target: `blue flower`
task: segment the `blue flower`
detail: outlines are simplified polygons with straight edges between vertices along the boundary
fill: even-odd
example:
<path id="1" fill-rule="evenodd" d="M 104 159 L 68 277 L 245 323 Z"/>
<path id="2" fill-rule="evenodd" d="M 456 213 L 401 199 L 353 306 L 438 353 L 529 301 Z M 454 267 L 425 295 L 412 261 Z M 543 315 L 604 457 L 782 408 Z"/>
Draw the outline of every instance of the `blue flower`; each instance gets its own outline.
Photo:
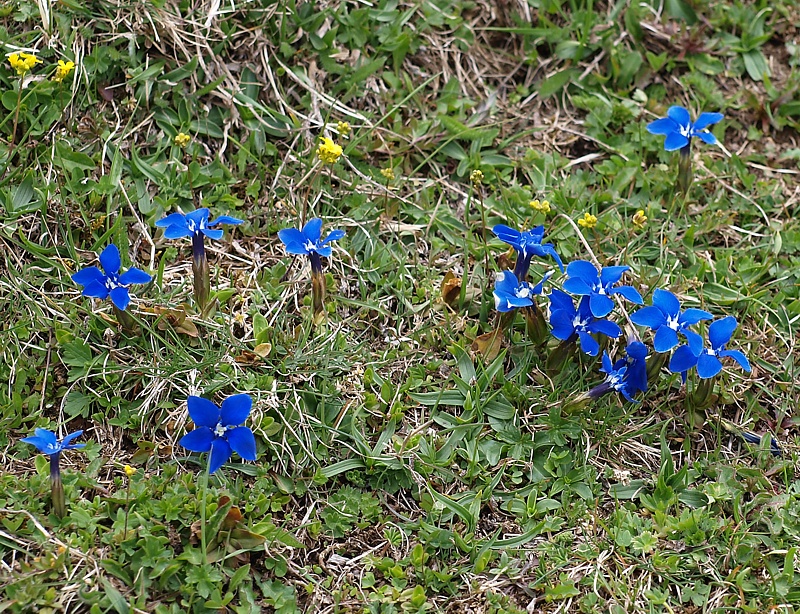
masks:
<path id="1" fill-rule="evenodd" d="M 608 315 L 615 306 L 609 295 L 619 294 L 628 300 L 636 304 L 643 304 L 642 296 L 631 286 L 621 286 L 614 288 L 610 287 L 619 281 L 623 273 L 629 270 L 629 266 L 614 266 L 602 268 L 598 276 L 598 270 L 588 261 L 578 260 L 570 263 L 567 267 L 566 271 L 569 278 L 564 282 L 563 289 L 575 295 L 586 296 L 590 298 L 589 304 L 592 315 L 598 318 Z"/>
<path id="2" fill-rule="evenodd" d="M 344 230 L 335 230 L 329 233 L 325 239 L 321 240 L 322 219 L 314 218 L 307 222 L 301 230 L 294 228 L 281 229 L 278 233 L 280 240 L 284 243 L 287 253 L 298 255 L 309 255 L 318 254 L 319 256 L 330 257 L 332 252 L 332 248 L 329 243 L 340 239 L 345 236 Z"/>
<path id="3" fill-rule="evenodd" d="M 539 226 L 529 231 L 519 231 L 503 224 L 496 224 L 491 231 L 502 241 L 512 246 L 518 252 L 514 273 L 518 279 L 524 280 L 527 276 L 532 256 L 544 257 L 552 256 L 563 273 L 564 266 L 552 243 L 541 244 L 544 234 L 544 226 Z"/>
<path id="4" fill-rule="evenodd" d="M 620 392 L 629 402 L 637 402 L 632 396 L 640 391 L 644 393 L 647 389 L 647 372 L 646 365 L 647 349 L 645 345 L 639 341 L 631 341 L 626 348 L 627 357 L 612 363 L 607 351 L 603 354 L 601 371 L 607 375 L 603 383 L 589 391 L 588 395 L 592 398 L 597 398 L 613 390 Z"/>
<path id="5" fill-rule="evenodd" d="M 71 278 L 75 283 L 84 286 L 82 295 L 103 299 L 110 297 L 113 304 L 123 312 L 130 303 L 130 297 L 127 287 L 132 284 L 140 284 L 147 283 L 153 278 L 140 269 L 133 267 L 120 275 L 121 260 L 119 249 L 113 244 L 109 244 L 99 256 L 100 263 L 104 271 L 94 266 L 85 268 L 73 274 Z"/>
<path id="6" fill-rule="evenodd" d="M 664 144 L 665 151 L 672 151 L 689 147 L 691 137 L 698 137 L 705 142 L 712 145 L 717 143 L 715 136 L 707 130 L 708 126 L 716 123 L 723 119 L 723 113 L 701 113 L 696 121 L 692 123 L 690 113 L 682 106 L 673 106 L 668 109 L 667 117 L 656 120 L 647 125 L 647 129 L 651 134 L 660 135 L 667 135 Z"/>
<path id="7" fill-rule="evenodd" d="M 212 227 L 223 224 L 237 225 L 243 223 L 243 220 L 223 215 L 213 221 L 209 221 L 209 208 L 201 208 L 187 214 L 173 213 L 156 222 L 157 227 L 165 228 L 164 237 L 170 239 L 174 239 L 204 235 L 213 240 L 220 240 L 223 235 L 223 229 L 216 229 Z"/>
<path id="8" fill-rule="evenodd" d="M 201 453 L 210 451 L 209 470 L 212 474 L 228 461 L 235 450 L 245 460 L 256 461 L 256 445 L 255 438 L 249 427 L 241 426 L 248 417 L 252 406 L 252 398 L 246 394 L 239 394 L 226 398 L 221 407 L 208 400 L 198 396 L 189 396 L 187 402 L 189 415 L 198 428 L 185 435 L 179 442 L 181 446 L 191 451 Z"/>
<path id="9" fill-rule="evenodd" d="M 775 438 L 768 434 L 762 436 L 769 439 L 770 445 L 770 451 L 773 456 L 780 457 L 782 456 L 782 451 Z M 741 436 L 749 443 L 757 445 L 760 445 L 763 437 L 747 431 L 742 431 Z"/>
<path id="10" fill-rule="evenodd" d="M 590 297 L 586 296 L 582 297 L 576 310 L 572 297 L 561 291 L 555 289 L 550 292 L 550 321 L 553 336 L 562 340 L 569 340 L 577 336 L 580 342 L 581 348 L 587 355 L 596 356 L 599 352 L 599 343 L 590 335 L 594 333 L 600 333 L 612 338 L 617 338 L 622 335 L 622 331 L 617 324 L 608 320 L 595 318 L 590 309 Z"/>
<path id="11" fill-rule="evenodd" d="M 667 290 L 657 289 L 653 293 L 652 306 L 644 307 L 631 314 L 631 321 L 635 324 L 651 328 L 655 333 L 653 342 L 654 350 L 660 353 L 667 352 L 679 345 L 678 332 L 687 339 L 689 347 L 695 355 L 699 355 L 703 348 L 703 339 L 698 333 L 691 331 L 688 327 L 704 320 L 710 320 L 714 318 L 709 312 L 694 308 L 689 308 L 682 312 L 680 303 L 675 295 Z"/>
<path id="12" fill-rule="evenodd" d="M 33 445 L 42 453 L 50 456 L 60 454 L 62 451 L 70 449 L 79 449 L 85 447 L 86 444 L 80 443 L 71 443 L 73 439 L 78 437 L 83 433 L 82 429 L 67 435 L 63 439 L 59 441 L 55 433 L 46 429 L 36 428 L 34 436 L 23 438 L 19 441 Z"/>
<path id="13" fill-rule="evenodd" d="M 684 374 L 693 367 L 697 367 L 698 376 L 703 379 L 711 378 L 719 374 L 723 366 L 720 359 L 726 357 L 733 358 L 746 373 L 751 371 L 750 363 L 744 354 L 738 350 L 726 350 L 725 347 L 737 326 L 737 320 L 732 316 L 728 316 L 710 323 L 708 331 L 708 340 L 711 348 L 703 348 L 699 354 L 695 354 L 688 345 L 682 345 L 675 350 L 670 361 L 669 368 L 673 373 L 680 373 Z"/>
<path id="14" fill-rule="evenodd" d="M 495 288 L 493 293 L 495 302 L 496 309 L 501 312 L 508 312 L 518 308 L 531 306 L 534 304 L 532 296 L 542 294 L 543 284 L 553 274 L 549 271 L 538 284 L 533 286 L 524 281 L 520 282 L 512 271 L 505 270 L 498 278 L 495 284 Z"/>

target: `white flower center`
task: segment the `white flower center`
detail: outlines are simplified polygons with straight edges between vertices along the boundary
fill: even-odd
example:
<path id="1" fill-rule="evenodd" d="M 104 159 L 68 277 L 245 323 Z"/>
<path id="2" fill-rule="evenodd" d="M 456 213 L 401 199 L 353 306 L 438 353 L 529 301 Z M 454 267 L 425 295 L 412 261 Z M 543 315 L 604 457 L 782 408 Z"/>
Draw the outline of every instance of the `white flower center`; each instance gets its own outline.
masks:
<path id="1" fill-rule="evenodd" d="M 527 298 L 531 295 L 530 290 L 527 286 L 523 286 L 516 289 L 515 293 L 517 297 L 518 298 Z"/>
<path id="2" fill-rule="evenodd" d="M 680 126 L 679 131 L 682 136 L 689 138 L 691 135 L 691 123 L 690 125 L 686 125 Z"/>
<path id="3" fill-rule="evenodd" d="M 189 230 L 193 233 L 196 231 L 197 227 L 195 221 L 191 219 L 187 219 L 187 226 Z"/>
<path id="4" fill-rule="evenodd" d="M 666 323 L 667 327 L 675 331 L 679 330 L 679 325 L 678 320 L 679 316 L 675 315 L 677 316 L 671 317 L 667 317 Z"/>
<path id="5" fill-rule="evenodd" d="M 222 437 L 224 436 L 227 429 L 227 428 L 220 423 L 218 423 L 215 428 L 213 432 L 216 437 Z"/>
<path id="6" fill-rule="evenodd" d="M 593 289 L 594 289 L 596 293 L 602 295 L 606 295 L 606 291 L 602 284 L 600 283 L 595 285 Z"/>
<path id="7" fill-rule="evenodd" d="M 115 275 L 107 275 L 105 283 L 106 288 L 110 291 L 114 289 L 122 286 L 118 282 L 118 277 Z"/>
<path id="8" fill-rule="evenodd" d="M 716 355 L 716 352 L 712 349 L 706 349 L 705 351 L 707 355 L 714 356 Z"/>
<path id="9" fill-rule="evenodd" d="M 304 246 L 307 251 L 314 251 L 316 250 L 316 246 L 311 240 L 307 240 L 307 241 Z"/>

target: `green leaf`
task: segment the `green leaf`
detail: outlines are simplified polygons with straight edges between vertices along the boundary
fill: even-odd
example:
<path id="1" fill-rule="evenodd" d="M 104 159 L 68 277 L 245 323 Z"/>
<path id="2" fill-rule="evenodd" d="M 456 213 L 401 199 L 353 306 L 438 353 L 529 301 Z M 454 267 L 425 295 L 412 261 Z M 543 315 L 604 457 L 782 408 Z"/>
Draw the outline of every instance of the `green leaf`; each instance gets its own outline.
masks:
<path id="1" fill-rule="evenodd" d="M 541 98 L 545 99 L 560 92 L 563 88 L 579 74 L 576 69 L 569 68 L 561 71 L 541 81 L 539 85 L 538 91 Z"/>
<path id="2" fill-rule="evenodd" d="M 751 78 L 756 81 L 762 81 L 765 76 L 769 76 L 769 68 L 766 59 L 761 51 L 755 49 L 742 53 L 742 55 L 746 71 Z"/>
<path id="3" fill-rule="evenodd" d="M 24 178 L 14 191 L 8 209 L 8 213 L 12 215 L 27 213 L 36 209 L 40 206 L 35 200 L 32 207 L 28 205 L 32 202 L 34 195 L 33 180 L 32 173 L 26 173 Z"/>
<path id="4" fill-rule="evenodd" d="M 109 600 L 113 608 L 120 614 L 127 614 L 130 612 L 130 608 L 122 594 L 115 588 L 113 586 L 107 578 L 101 576 L 101 582 L 105 591 L 106 596 Z"/>

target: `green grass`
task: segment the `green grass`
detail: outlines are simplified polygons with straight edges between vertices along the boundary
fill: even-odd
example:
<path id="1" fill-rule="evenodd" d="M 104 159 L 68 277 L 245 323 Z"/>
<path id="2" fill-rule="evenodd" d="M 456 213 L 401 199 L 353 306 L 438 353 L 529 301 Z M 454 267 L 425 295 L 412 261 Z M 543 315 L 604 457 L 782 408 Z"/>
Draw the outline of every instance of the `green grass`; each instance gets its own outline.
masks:
<path id="1" fill-rule="evenodd" d="M 33 49 L 44 60 L 25 81 L 13 147 L 11 135 L 20 82 L 6 61 L 0 69 L 0 534 L 0 610 L 14 612 L 714 612 L 797 611 L 800 487 L 795 474 L 799 380 L 800 256 L 798 135 L 800 71 L 795 4 L 672 2 L 656 4 L 541 1 L 481 4 L 467 1 L 340 3 L 42 3 L 0 0 L 0 36 L 6 53 Z M 492 289 L 496 273 L 509 266 L 505 247 L 487 229 L 500 222 L 515 226 L 542 224 L 564 261 L 595 257 L 604 265 L 629 264 L 626 279 L 649 301 L 653 288 L 670 288 L 685 304 L 740 321 L 732 342 L 754 365 L 751 375 L 729 365 L 717 380 L 715 402 L 703 412 L 690 411 L 693 386 L 663 371 L 637 405 L 609 395 L 581 410 L 566 402 L 602 381 L 597 358 L 573 355 L 558 369 L 546 368 L 556 340 L 543 347 L 530 341 L 519 315 L 496 359 L 476 354 L 470 346 L 496 325 Z M 191 425 L 184 400 L 195 393 L 217 401 L 241 391 L 252 395 L 258 462 L 234 460 L 202 485 L 206 459 L 176 444 Z M 208 248 L 217 309 L 204 319 L 193 306 L 189 243 L 166 240 L 153 223 L 168 213 L 199 206 L 246 220 Z M 153 283 L 133 289 L 140 335 L 123 334 L 107 304 L 83 297 L 69 275 L 90 264 L 110 241 L 119 245 L 124 263 L 153 273 Z M 724 147 L 694 146 L 694 181 L 686 199 L 676 198 L 676 159 L 644 127 L 673 104 L 726 114 L 713 131 Z M 327 321 L 313 324 L 308 266 L 286 255 L 275 233 L 305 217 L 348 231 L 326 263 Z M 62 456 L 68 516 L 51 514 L 47 458 L 20 441 L 37 427 L 83 432 L 87 447 Z M 331 136 L 345 151 L 335 166 L 320 167 L 315 154 L 321 135 Z M 741 441 L 731 426 L 778 438 L 784 457 Z M 61 84 L 48 80 L 58 59 L 74 59 L 77 71 Z M 445 302 L 441 285 L 448 272 L 467 281 Z M 599 218 L 594 230 L 575 226 L 586 211 Z M 528 207 L 534 197 L 552 203 L 547 216 Z M 531 277 L 537 280 L 553 263 L 534 259 Z M 208 549 L 202 554 L 200 519 L 204 507 Z M 193 136 L 185 150 L 173 142 L 179 131 Z M 639 209 L 649 218 L 641 230 L 631 222 Z M 348 137 L 336 134 L 341 120 L 353 126 Z M 485 175 L 479 187 L 469 181 L 476 169 Z"/>

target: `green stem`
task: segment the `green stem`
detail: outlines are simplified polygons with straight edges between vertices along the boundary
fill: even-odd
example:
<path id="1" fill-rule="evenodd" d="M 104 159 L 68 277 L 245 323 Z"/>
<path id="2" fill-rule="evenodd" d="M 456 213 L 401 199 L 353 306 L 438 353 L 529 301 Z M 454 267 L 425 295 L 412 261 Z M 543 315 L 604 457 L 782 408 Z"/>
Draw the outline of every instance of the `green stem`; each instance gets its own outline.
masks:
<path id="1" fill-rule="evenodd" d="M 206 525 L 206 513 L 207 499 L 208 485 L 210 470 L 211 453 L 209 451 L 207 471 L 203 474 L 202 479 L 200 505 L 201 527 L 201 542 L 202 560 L 204 565 L 207 564 L 207 548 Z"/>

